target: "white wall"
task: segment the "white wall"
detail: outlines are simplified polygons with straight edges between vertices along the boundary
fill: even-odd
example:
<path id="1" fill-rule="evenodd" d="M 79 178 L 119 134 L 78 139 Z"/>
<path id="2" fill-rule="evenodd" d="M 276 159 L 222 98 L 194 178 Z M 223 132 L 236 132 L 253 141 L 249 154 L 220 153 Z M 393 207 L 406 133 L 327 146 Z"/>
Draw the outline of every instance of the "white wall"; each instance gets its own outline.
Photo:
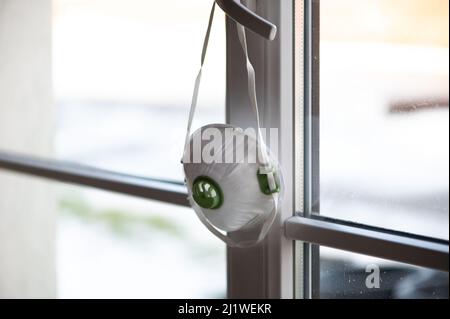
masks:
<path id="1" fill-rule="evenodd" d="M 51 151 L 52 112 L 51 71 L 51 0 L 0 0 L 0 149 L 50 156 Z M 55 243 L 55 226 L 56 218 L 54 206 L 54 198 L 49 183 L 23 176 L 0 171 L 0 298 L 50 298 L 56 296 Z"/>

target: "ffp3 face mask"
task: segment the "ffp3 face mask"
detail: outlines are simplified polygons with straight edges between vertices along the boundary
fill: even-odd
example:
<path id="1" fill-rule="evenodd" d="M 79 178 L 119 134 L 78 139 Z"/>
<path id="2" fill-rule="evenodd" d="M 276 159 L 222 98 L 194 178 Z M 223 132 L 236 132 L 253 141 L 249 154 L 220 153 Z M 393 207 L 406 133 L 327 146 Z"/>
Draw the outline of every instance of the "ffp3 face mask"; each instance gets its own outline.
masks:
<path id="1" fill-rule="evenodd" d="M 241 129 L 228 125 L 214 124 L 203 127 L 190 135 L 190 131 L 198 97 L 202 68 L 197 76 L 188 124 L 183 161 L 183 165 L 189 200 L 198 217 L 208 229 L 230 246 L 245 247 L 259 243 L 267 234 L 276 217 L 280 204 L 283 185 L 281 171 L 278 163 L 265 144 L 261 133 L 255 87 L 255 76 L 253 68 L 248 57 L 244 26 L 237 24 L 238 34 L 247 62 L 249 98 L 257 121 L 257 135 L 248 134 Z M 215 130 L 221 138 L 215 150 L 220 156 L 211 161 L 205 158 L 205 151 L 209 150 L 209 141 L 203 139 L 203 133 L 207 130 Z M 201 63 L 202 67 L 205 57 L 214 13 L 215 3 L 212 10 L 203 49 Z M 232 154 L 233 161 L 228 161 L 227 154 Z M 238 154 L 238 150 L 245 149 L 244 154 Z M 232 130 L 234 134 L 226 134 L 226 130 Z M 200 155 L 194 160 L 196 150 Z"/>

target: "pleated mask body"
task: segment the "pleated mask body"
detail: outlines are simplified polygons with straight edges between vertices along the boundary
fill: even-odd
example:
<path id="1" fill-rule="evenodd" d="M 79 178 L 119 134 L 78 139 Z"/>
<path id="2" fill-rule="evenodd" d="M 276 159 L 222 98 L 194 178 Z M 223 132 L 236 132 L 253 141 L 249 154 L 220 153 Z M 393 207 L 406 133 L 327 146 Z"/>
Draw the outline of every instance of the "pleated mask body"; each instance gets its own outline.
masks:
<path id="1" fill-rule="evenodd" d="M 250 228 L 265 221 L 277 206 L 278 195 L 266 194 L 262 192 L 260 180 L 265 176 L 258 178 L 259 170 L 263 164 L 257 155 L 261 150 L 260 145 L 255 137 L 247 134 L 239 128 L 222 124 L 213 124 L 201 128 L 192 134 L 189 145 L 189 152 L 184 153 L 191 158 L 183 158 L 186 182 L 190 202 L 197 214 L 203 215 L 213 225 L 223 231 L 233 232 Z M 196 182 L 203 179 L 215 183 L 216 189 L 211 190 L 211 196 L 221 196 L 220 205 L 212 209 L 201 207 L 194 197 Z M 215 131 L 222 141 L 213 143 L 209 140 L 202 139 L 202 132 Z M 277 184 L 281 184 L 280 178 L 275 171 L 279 171 L 277 162 L 273 158 L 270 164 L 273 168 Z M 212 150 L 216 152 L 205 160 L 202 155 L 206 151 Z M 233 132 L 233 134 L 225 133 L 226 129 Z M 210 187 L 207 182 L 205 187 Z M 215 144 L 213 148 L 211 148 L 211 144 Z"/>

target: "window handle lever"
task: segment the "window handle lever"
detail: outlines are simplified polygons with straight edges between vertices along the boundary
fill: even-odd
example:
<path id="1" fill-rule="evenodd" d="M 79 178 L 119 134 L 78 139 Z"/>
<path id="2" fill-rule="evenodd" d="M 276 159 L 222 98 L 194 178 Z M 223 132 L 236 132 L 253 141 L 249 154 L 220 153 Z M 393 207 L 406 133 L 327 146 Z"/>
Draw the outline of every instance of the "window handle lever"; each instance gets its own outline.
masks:
<path id="1" fill-rule="evenodd" d="M 272 23 L 263 18 L 251 11 L 237 0 L 215 0 L 219 6 L 228 16 L 248 29 L 269 40 L 273 40 L 275 38 L 277 31 L 277 27 Z"/>

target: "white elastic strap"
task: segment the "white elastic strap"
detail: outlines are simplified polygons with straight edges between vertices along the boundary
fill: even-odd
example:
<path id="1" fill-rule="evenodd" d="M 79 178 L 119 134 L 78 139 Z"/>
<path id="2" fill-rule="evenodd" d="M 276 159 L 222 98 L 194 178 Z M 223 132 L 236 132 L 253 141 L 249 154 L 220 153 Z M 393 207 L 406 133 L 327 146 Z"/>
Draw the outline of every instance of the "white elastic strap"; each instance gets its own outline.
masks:
<path id="1" fill-rule="evenodd" d="M 278 205 L 278 201 L 274 196 L 274 207 L 269 216 L 268 220 L 265 222 L 255 243 L 256 244 L 260 242 L 265 238 L 269 231 L 277 215 Z"/>
<path id="2" fill-rule="evenodd" d="M 249 58 L 245 28 L 236 21 L 238 37 L 246 59 L 246 63 L 248 78 L 248 94 L 250 99 L 250 103 L 255 115 L 260 145 L 263 164 L 270 165 L 269 156 L 268 151 L 262 136 L 256 92 L 256 77 L 254 68 Z M 248 243 L 244 243 L 244 246 L 257 244 L 263 240 L 269 231 L 276 217 L 278 208 L 278 201 L 277 194 L 272 194 L 274 203 L 274 207 L 265 223 L 264 224 L 256 241 Z M 276 183 L 274 174 L 267 174 L 268 181 L 270 190 L 274 190 L 276 187 Z M 267 167 L 260 168 L 264 171 Z"/>
<path id="3" fill-rule="evenodd" d="M 246 38 L 245 29 L 241 24 L 237 23 L 238 36 L 245 55 L 248 78 L 248 92 L 250 103 L 256 118 L 257 129 L 259 138 L 263 164 L 269 164 L 268 158 L 269 158 L 266 146 L 263 139 L 261 130 L 259 114 L 256 91 L 256 78 L 254 69 L 249 58 Z M 196 78 L 189 116 L 185 141 L 185 150 L 188 149 L 191 128 L 197 105 L 200 86 L 201 83 L 202 71 L 208 47 L 209 41 L 214 15 L 216 2 L 214 0 L 212 7 L 208 24 L 208 26 L 204 41 L 202 52 L 200 69 Z"/>
<path id="4" fill-rule="evenodd" d="M 254 240 L 239 242 L 234 241 L 232 238 L 224 234 L 211 224 L 207 218 L 201 213 L 197 213 L 197 210 L 195 210 L 196 213 L 201 222 L 215 235 L 226 243 L 228 246 L 233 247 L 244 248 L 248 247 L 253 246 L 261 242 L 266 236 L 270 229 L 270 227 L 273 223 L 277 215 L 277 201 L 275 201 L 275 205 L 268 218 L 266 222 L 264 223 L 256 240 Z"/>
<path id="5" fill-rule="evenodd" d="M 261 153 L 262 164 L 270 168 L 270 164 L 268 151 L 261 132 L 259 113 L 257 100 L 256 89 L 256 80 L 255 71 L 253 66 L 249 58 L 248 51 L 245 28 L 240 24 L 236 22 L 239 40 L 245 56 L 248 76 L 248 94 L 250 99 L 250 103 L 254 112 L 256 119 L 258 134 L 259 138 L 259 142 Z M 267 175 L 268 180 L 269 188 L 272 192 L 276 189 L 276 182 L 272 173 Z"/>
<path id="6" fill-rule="evenodd" d="M 261 151 L 261 157 L 263 164 L 270 164 L 267 149 L 263 139 L 260 124 L 256 90 L 256 78 L 254 69 L 249 59 L 246 39 L 245 28 L 237 22 L 238 36 L 246 58 L 246 62 L 248 78 L 248 94 L 250 99 L 250 103 L 255 115 L 259 139 L 259 143 Z M 237 243 L 227 236 L 222 233 L 209 222 L 203 214 L 197 212 L 197 215 L 203 224 L 214 234 L 221 239 L 228 245 L 232 247 L 246 247 L 254 245 L 263 240 L 267 234 L 277 214 L 277 210 L 278 202 L 276 194 L 272 194 L 274 202 L 274 207 L 262 228 L 256 240 Z M 189 150 L 189 144 L 191 128 L 196 109 L 201 81 L 202 71 L 207 51 L 215 10 L 215 0 L 212 6 L 207 30 L 204 41 L 201 59 L 201 65 L 195 83 L 193 96 L 190 109 L 186 135 L 185 144 L 185 150 Z M 269 185 L 276 185 L 273 174 L 268 174 Z"/>
<path id="7" fill-rule="evenodd" d="M 201 82 L 202 70 L 204 63 L 207 51 L 214 15 L 216 2 L 214 0 L 211 11 L 207 30 L 204 41 L 201 58 L 201 64 L 200 69 L 196 78 L 194 89 L 193 97 L 192 98 L 190 110 L 185 141 L 185 150 L 189 149 L 188 147 L 189 143 L 190 135 L 191 128 L 198 100 L 199 91 Z"/>
<path id="8" fill-rule="evenodd" d="M 248 77 L 247 76 L 248 86 L 248 93 L 250 101 L 251 106 L 255 115 L 257 127 L 258 134 L 258 138 L 260 142 L 262 158 L 263 164 L 269 164 L 268 158 L 269 158 L 265 143 L 262 134 L 261 130 L 259 112 L 257 99 L 256 88 L 256 77 L 254 68 L 249 58 L 248 51 L 246 36 L 245 28 L 240 24 L 236 22 L 237 28 L 238 37 L 246 59 L 246 65 Z"/>
<path id="9" fill-rule="evenodd" d="M 232 240 L 231 238 L 226 235 L 222 233 L 212 225 L 206 217 L 195 209 L 194 210 L 200 220 L 212 233 L 225 242 L 228 246 L 232 247 L 236 247 L 237 243 Z"/>

